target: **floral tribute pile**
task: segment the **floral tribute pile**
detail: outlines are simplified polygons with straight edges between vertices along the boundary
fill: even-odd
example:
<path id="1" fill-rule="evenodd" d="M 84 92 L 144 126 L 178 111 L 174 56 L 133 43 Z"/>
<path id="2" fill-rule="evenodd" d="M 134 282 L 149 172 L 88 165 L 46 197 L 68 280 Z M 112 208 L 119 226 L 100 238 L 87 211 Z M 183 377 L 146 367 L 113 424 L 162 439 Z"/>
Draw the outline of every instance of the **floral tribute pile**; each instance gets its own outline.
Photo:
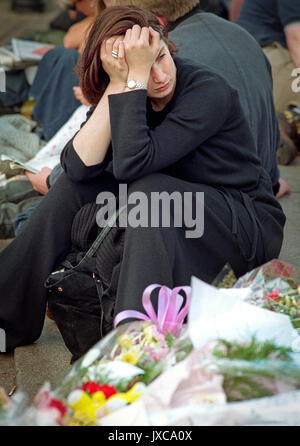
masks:
<path id="1" fill-rule="evenodd" d="M 125 421 L 130 420 L 131 425 L 175 425 L 182 424 L 217 425 L 272 424 L 290 422 L 300 426 L 300 338 L 293 326 L 298 327 L 300 296 L 300 271 L 292 266 L 275 260 L 252 271 L 241 278 L 228 291 L 228 297 L 217 288 L 195 279 L 191 287 L 179 287 L 172 290 L 164 286 L 154 285 L 147 287 L 142 297 L 145 313 L 130 311 L 120 313 L 115 320 L 115 328 L 94 346 L 72 366 L 57 388 L 53 389 L 46 383 L 35 398 L 33 405 L 25 407 L 20 390 L 10 400 L 0 388 L 0 425 L 71 426 L 128 425 Z M 151 295 L 154 289 L 159 289 L 157 314 L 152 306 Z M 118 324 L 128 318 L 142 319 L 130 323 Z M 188 325 L 184 323 L 190 309 Z M 294 330 L 296 338 L 292 339 Z"/>
<path id="2" fill-rule="evenodd" d="M 275 259 L 263 266 L 255 269 L 238 280 L 234 287 L 236 288 L 243 287 L 249 287 L 251 291 L 250 295 L 247 301 L 263 308 L 290 316 L 292 324 L 296 328 L 300 328 L 300 270 L 294 266 L 288 264 L 277 259 Z"/>

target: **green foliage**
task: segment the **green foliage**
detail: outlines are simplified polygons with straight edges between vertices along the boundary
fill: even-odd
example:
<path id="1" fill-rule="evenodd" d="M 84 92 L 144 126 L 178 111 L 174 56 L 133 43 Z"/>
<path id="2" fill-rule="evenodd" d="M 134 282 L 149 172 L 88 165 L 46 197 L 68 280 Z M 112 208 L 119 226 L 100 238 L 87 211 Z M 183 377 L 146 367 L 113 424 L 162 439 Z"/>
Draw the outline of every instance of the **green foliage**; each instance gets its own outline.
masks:
<path id="1" fill-rule="evenodd" d="M 229 342 L 225 340 L 218 340 L 218 346 L 213 350 L 213 354 L 218 358 L 239 359 L 249 361 L 253 361 L 266 359 L 270 358 L 275 359 L 291 360 L 289 355 L 292 351 L 292 349 L 283 347 L 279 347 L 272 343 L 268 341 L 264 342 L 260 342 L 256 341 L 255 337 L 252 337 L 250 342 L 246 344 L 235 342 Z"/>

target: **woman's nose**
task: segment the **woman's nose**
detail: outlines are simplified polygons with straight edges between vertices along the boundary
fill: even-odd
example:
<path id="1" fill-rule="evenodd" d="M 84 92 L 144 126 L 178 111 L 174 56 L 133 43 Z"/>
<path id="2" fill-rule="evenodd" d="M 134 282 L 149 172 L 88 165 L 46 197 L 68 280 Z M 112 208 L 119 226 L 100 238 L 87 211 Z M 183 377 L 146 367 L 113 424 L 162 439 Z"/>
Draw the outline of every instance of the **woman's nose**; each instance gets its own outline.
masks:
<path id="1" fill-rule="evenodd" d="M 152 74 L 153 81 L 157 83 L 161 83 L 165 81 L 166 79 L 166 74 L 158 65 L 154 64 L 152 67 L 151 72 L 152 70 L 151 76 Z"/>

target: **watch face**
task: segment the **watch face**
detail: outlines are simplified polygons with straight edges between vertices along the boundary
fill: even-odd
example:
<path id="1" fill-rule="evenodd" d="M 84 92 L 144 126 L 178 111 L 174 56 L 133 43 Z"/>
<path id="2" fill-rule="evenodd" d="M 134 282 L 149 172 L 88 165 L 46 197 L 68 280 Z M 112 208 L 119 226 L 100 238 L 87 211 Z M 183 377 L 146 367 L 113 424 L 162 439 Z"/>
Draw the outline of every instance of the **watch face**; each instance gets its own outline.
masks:
<path id="1" fill-rule="evenodd" d="M 127 84 L 129 88 L 134 88 L 136 86 L 136 82 L 133 80 L 128 81 L 128 84 Z"/>

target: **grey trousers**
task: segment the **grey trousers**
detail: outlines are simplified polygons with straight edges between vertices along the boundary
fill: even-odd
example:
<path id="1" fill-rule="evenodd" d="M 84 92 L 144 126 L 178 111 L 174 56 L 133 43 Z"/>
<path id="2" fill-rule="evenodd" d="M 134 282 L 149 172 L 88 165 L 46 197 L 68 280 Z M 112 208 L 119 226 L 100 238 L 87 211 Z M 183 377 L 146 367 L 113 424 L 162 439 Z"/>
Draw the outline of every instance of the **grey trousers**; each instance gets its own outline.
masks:
<path id="1" fill-rule="evenodd" d="M 0 187 L 0 239 L 5 239 L 15 237 L 13 226 L 14 220 L 16 219 L 17 215 L 25 211 L 33 204 L 41 200 L 42 196 L 33 190 L 32 186 L 28 179 L 24 178 L 25 179 L 17 179 L 9 182 L 4 186 Z"/>

